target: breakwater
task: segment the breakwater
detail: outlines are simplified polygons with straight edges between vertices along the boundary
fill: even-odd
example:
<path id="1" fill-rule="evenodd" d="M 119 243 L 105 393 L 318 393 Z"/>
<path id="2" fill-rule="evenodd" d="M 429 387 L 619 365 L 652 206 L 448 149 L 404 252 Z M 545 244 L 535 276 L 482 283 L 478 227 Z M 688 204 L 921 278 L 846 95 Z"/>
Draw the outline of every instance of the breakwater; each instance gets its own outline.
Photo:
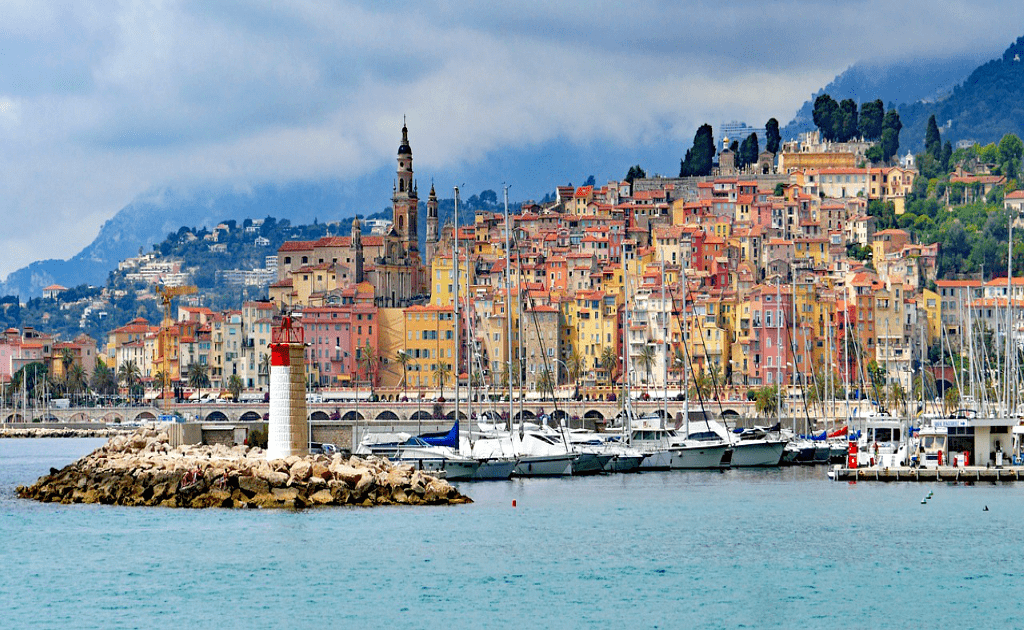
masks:
<path id="1" fill-rule="evenodd" d="M 257 508 L 302 508 L 318 506 L 447 505 L 472 502 L 445 481 L 405 466 L 394 465 L 383 459 L 317 455 L 267 460 L 262 449 L 243 446 L 170 445 L 167 434 L 153 429 L 144 429 L 132 434 L 113 437 L 102 447 L 60 470 L 53 469 L 31 486 L 19 486 L 16 490 L 18 497 L 56 503 L 94 503 L 131 506 Z"/>
<path id="2" fill-rule="evenodd" d="M 69 427 L 52 428 L 48 427 L 2 427 L 0 431 L 0 438 L 107 438 L 126 433 L 125 429 L 101 427 L 93 428 Z"/>

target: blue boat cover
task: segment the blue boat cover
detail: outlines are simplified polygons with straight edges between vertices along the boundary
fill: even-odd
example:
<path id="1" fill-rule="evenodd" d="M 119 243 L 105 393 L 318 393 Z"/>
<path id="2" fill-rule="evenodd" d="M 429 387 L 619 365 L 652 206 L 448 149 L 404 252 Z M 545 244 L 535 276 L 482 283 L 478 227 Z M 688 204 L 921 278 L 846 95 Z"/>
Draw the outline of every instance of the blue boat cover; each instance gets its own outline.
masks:
<path id="1" fill-rule="evenodd" d="M 457 419 L 452 428 L 445 434 L 425 434 L 419 437 L 428 444 L 436 446 L 445 446 L 455 448 L 459 448 L 459 424 Z"/>

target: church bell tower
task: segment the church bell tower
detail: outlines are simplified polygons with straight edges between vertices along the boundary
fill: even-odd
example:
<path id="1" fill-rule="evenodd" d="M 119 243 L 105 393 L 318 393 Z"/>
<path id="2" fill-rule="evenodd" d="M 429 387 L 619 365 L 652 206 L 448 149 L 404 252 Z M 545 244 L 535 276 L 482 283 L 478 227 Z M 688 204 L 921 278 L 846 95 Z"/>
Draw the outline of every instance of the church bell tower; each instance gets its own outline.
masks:
<path id="1" fill-rule="evenodd" d="M 408 138 L 408 128 L 403 123 L 402 138 L 397 154 L 397 176 L 393 196 L 393 226 L 400 237 L 406 254 L 413 258 L 418 259 L 418 238 L 417 227 L 418 205 L 418 195 L 416 186 L 413 176 L 413 157 Z"/>

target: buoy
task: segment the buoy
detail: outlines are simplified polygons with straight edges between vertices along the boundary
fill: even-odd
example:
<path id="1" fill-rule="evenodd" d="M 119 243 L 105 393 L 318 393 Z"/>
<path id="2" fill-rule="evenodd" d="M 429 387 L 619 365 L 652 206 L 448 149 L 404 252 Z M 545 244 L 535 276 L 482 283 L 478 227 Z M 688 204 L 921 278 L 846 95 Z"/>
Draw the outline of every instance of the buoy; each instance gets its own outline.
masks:
<path id="1" fill-rule="evenodd" d="M 517 502 L 518 501 L 514 500 L 512 502 L 512 507 L 516 507 L 517 506 Z"/>

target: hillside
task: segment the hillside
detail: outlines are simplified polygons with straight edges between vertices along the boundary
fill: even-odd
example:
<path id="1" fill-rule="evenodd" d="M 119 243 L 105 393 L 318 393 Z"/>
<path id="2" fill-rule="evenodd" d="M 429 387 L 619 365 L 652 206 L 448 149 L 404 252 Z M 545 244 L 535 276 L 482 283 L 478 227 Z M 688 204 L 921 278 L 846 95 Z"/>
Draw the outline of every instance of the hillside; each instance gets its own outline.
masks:
<path id="1" fill-rule="evenodd" d="M 921 150 L 928 118 L 934 112 L 944 138 L 955 143 L 959 140 L 973 140 L 983 145 L 998 141 L 1008 132 L 1024 137 L 1024 37 L 1020 37 L 1000 57 L 990 61 L 977 68 L 945 98 L 933 103 L 918 102 L 899 109 L 904 126 L 901 136 L 901 150 L 910 149 L 916 153 Z"/>
<path id="2" fill-rule="evenodd" d="M 888 106 L 922 101 L 932 102 L 946 95 L 990 55 L 986 52 L 963 57 L 939 58 L 887 64 L 877 63 L 858 63 L 851 66 L 821 90 L 814 94 L 802 106 L 782 131 L 783 139 L 793 139 L 800 133 L 814 129 L 811 113 L 814 99 L 822 93 L 828 93 L 838 101 L 850 98 L 860 103 L 869 100 L 880 99 Z"/>

